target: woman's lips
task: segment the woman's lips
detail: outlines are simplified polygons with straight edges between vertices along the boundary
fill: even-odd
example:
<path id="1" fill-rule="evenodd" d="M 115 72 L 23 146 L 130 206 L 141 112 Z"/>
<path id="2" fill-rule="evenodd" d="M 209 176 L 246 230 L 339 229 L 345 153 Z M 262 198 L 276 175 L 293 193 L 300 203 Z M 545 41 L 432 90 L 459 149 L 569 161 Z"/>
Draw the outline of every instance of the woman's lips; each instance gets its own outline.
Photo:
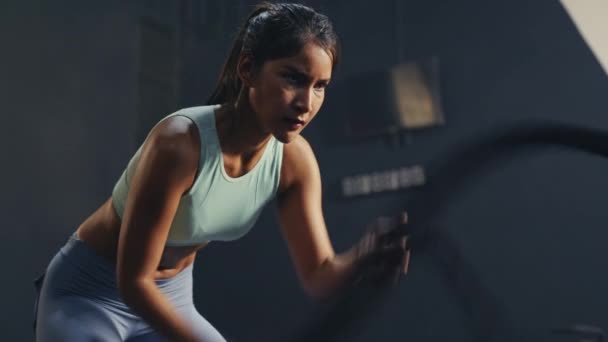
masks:
<path id="1" fill-rule="evenodd" d="M 300 128 L 304 125 L 304 121 L 298 119 L 284 118 L 284 121 L 287 126 L 289 129 L 290 130 L 296 130 Z"/>

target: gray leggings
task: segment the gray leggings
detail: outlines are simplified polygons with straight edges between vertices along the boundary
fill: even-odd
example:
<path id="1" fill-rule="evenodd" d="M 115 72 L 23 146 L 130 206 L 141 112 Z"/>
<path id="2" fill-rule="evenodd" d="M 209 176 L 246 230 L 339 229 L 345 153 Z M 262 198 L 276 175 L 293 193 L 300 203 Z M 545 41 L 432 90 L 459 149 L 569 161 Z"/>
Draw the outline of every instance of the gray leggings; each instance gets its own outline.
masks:
<path id="1" fill-rule="evenodd" d="M 57 341 L 168 341 L 156 332 L 124 303 L 117 290 L 115 266 L 105 258 L 99 256 L 82 241 L 72 236 L 54 257 L 48 266 L 44 275 L 37 282 L 38 293 L 35 308 L 35 322 L 36 342 Z M 171 302 L 178 313 L 191 323 L 201 341 L 226 341 L 213 326 L 199 314 L 193 304 L 192 287 L 192 265 L 172 278 L 155 281 L 158 287 Z"/>

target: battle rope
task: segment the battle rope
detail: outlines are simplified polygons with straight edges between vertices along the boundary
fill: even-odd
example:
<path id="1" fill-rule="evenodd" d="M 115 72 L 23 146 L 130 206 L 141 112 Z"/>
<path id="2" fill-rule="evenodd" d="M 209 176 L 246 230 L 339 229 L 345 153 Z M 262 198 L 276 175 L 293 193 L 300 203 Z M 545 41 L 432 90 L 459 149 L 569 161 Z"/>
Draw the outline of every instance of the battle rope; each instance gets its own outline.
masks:
<path id="1" fill-rule="evenodd" d="M 421 251 L 428 247 L 442 233 L 436 228 L 431 228 L 430 223 L 446 205 L 460 194 L 485 173 L 490 173 L 493 165 L 511 160 L 519 152 L 527 150 L 531 147 L 555 145 L 602 156 L 608 158 L 608 133 L 594 129 L 556 122 L 538 121 L 530 121 L 506 126 L 448 150 L 446 154 L 428 163 L 427 168 L 425 189 L 421 194 L 406 201 L 404 208 L 408 213 L 408 223 L 395 231 L 396 237 L 408 234 L 408 248 Z M 389 288 L 376 288 L 357 286 L 344 289 L 310 322 L 290 340 L 297 341 L 332 341 L 354 329 L 354 323 L 358 322 L 372 312 L 389 292 Z"/>

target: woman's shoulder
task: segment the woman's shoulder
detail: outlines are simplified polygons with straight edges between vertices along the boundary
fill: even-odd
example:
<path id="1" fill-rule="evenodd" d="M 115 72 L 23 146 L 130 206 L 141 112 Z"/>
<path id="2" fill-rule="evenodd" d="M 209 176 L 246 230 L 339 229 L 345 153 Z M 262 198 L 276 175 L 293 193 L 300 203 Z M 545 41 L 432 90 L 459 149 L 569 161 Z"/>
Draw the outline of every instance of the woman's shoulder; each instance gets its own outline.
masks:
<path id="1" fill-rule="evenodd" d="M 173 161 L 177 166 L 187 168 L 185 169 L 197 168 L 201 145 L 198 128 L 192 120 L 185 116 L 175 115 L 166 118 L 159 122 L 151 131 L 144 144 L 144 150 L 158 158 L 167 161 Z"/>
<path id="2" fill-rule="evenodd" d="M 173 152 L 193 152 L 194 155 L 199 155 L 202 135 L 203 130 L 200 126 L 211 125 L 215 109 L 219 105 L 204 105 L 202 106 L 186 107 L 166 116 L 157 123 L 151 130 L 147 139 L 158 140 L 162 140 L 162 148 L 170 149 L 180 147 Z"/>
<path id="3" fill-rule="evenodd" d="M 196 145 L 200 142 L 199 135 L 199 131 L 194 121 L 186 116 L 179 115 L 175 115 L 166 118 L 159 122 L 150 132 L 148 140 L 158 143 L 162 143 L 163 147 L 171 148 L 172 147 L 187 147 L 191 145 Z"/>
<path id="4" fill-rule="evenodd" d="M 298 136 L 296 139 L 284 145 L 283 150 L 283 159 L 281 171 L 281 188 L 286 188 L 294 182 L 298 182 L 303 181 L 308 178 L 319 174 L 318 165 L 314 152 L 309 142 L 303 136 Z"/>
<path id="5" fill-rule="evenodd" d="M 284 159 L 286 158 L 294 162 L 300 162 L 305 161 L 309 158 L 314 158 L 314 152 L 309 142 L 302 136 L 298 135 L 294 140 L 288 143 L 283 144 Z"/>

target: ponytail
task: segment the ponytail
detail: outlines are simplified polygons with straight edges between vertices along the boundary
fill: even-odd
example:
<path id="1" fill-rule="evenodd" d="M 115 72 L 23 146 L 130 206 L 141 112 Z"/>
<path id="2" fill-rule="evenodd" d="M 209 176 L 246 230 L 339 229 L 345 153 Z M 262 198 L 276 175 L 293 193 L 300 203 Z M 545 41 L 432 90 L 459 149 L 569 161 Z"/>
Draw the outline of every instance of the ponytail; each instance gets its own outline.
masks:
<path id="1" fill-rule="evenodd" d="M 251 20 L 264 12 L 268 11 L 272 5 L 266 1 L 262 3 L 258 4 L 241 27 L 236 37 L 233 42 L 228 58 L 224 64 L 221 71 L 220 77 L 212 94 L 207 101 L 207 105 L 219 104 L 224 103 L 237 98 L 239 92 L 242 86 L 242 83 L 237 73 L 237 66 L 243 47 L 244 38 L 247 33 Z"/>

